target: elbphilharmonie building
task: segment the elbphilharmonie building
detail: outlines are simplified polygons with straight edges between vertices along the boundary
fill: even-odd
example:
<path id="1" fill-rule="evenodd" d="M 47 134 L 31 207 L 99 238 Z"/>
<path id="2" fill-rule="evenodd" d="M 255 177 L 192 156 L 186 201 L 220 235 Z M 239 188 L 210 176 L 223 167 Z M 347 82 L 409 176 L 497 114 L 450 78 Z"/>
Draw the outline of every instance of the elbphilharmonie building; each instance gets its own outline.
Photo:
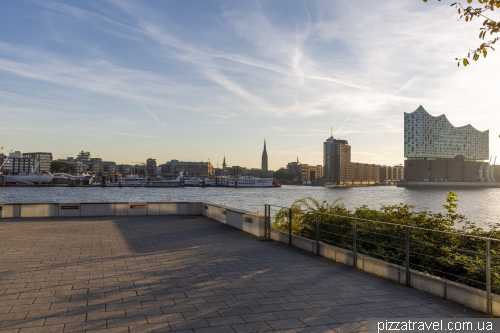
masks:
<path id="1" fill-rule="evenodd" d="M 414 112 L 404 114 L 404 149 L 405 165 L 404 170 L 405 180 L 410 181 L 476 182 L 487 182 L 496 181 L 493 174 L 494 168 L 484 161 L 490 160 L 489 151 L 489 130 L 479 131 L 470 125 L 456 127 L 451 124 L 444 114 L 436 117 L 430 114 L 420 105 Z"/>
<path id="2" fill-rule="evenodd" d="M 432 116 L 421 106 L 413 112 L 404 114 L 404 158 L 411 160 L 417 160 L 424 159 L 428 160 L 441 159 L 452 159 L 468 161 L 483 161 L 489 159 L 489 130 L 483 131 L 479 131 L 470 125 L 459 127 L 453 126 L 448 120 L 444 114 L 436 117 Z"/>

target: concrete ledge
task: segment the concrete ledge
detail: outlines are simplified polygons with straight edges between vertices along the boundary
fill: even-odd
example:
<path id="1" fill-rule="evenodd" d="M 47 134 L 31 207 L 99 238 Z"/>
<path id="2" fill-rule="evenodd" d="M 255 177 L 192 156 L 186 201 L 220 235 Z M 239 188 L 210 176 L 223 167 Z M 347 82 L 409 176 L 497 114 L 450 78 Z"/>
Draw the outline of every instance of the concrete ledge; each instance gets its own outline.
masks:
<path id="1" fill-rule="evenodd" d="M 81 204 L 79 203 L 72 203 L 68 202 L 66 203 L 59 203 L 58 208 L 58 216 L 62 217 L 81 216 Z"/>
<path id="2" fill-rule="evenodd" d="M 298 236 L 292 236 L 292 245 L 296 247 L 307 251 L 312 253 L 316 252 L 314 250 L 316 246 L 316 242 L 310 239 Z"/>
<path id="3" fill-rule="evenodd" d="M 265 236 L 265 215 L 254 213 L 239 209 L 215 204 L 212 203 L 200 202 L 198 210 L 204 215 L 215 220 L 259 237 Z"/>
<path id="4" fill-rule="evenodd" d="M 446 299 L 461 304 L 463 304 L 480 311 L 485 312 L 487 311 L 486 292 L 475 288 L 454 282 L 448 281 L 446 284 Z M 499 313 L 493 312 L 493 315 L 499 316 Z M 498 304 L 496 307 L 498 308 Z"/>
<path id="5" fill-rule="evenodd" d="M 127 206 L 128 212 L 129 213 L 125 215 L 132 216 L 144 216 L 148 215 L 148 203 L 146 202 L 129 202 Z M 115 209 L 118 208 L 117 214 L 118 216 L 118 213 L 125 213 L 124 208 L 120 206 L 116 207 L 115 205 Z"/>
<path id="6" fill-rule="evenodd" d="M 471 287 L 442 278 L 414 270 L 410 268 L 410 287 L 429 293 L 472 308 L 483 312 L 487 312 L 486 292 L 476 288 Z M 357 254 L 357 268 L 380 277 L 394 281 L 402 284 L 406 284 L 406 268 L 401 266 L 361 254 Z M 353 266 L 353 253 L 354 252 L 320 242 L 319 255 L 337 262 Z M 309 252 L 316 253 L 316 242 L 313 240 L 294 235 L 292 235 L 292 245 Z M 289 234 L 272 228 L 269 235 L 271 239 L 288 244 L 289 242 Z M 492 316 L 500 316 L 500 295 L 492 294 Z"/>
<path id="7" fill-rule="evenodd" d="M 275 229 L 271 229 L 270 234 L 270 238 L 276 241 L 282 242 L 284 243 L 288 243 L 289 236 L 288 234 L 281 231 Z"/>
<path id="8" fill-rule="evenodd" d="M 20 217 L 58 217 L 58 209 L 59 205 L 57 202 L 52 204 L 20 204 Z"/>

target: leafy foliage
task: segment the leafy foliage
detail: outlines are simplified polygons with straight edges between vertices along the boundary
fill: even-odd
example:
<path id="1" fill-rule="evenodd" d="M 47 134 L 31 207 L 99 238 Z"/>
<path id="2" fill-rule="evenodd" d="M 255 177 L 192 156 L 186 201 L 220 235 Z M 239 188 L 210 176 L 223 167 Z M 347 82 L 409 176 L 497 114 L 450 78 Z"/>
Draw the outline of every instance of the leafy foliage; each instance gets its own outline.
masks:
<path id="1" fill-rule="evenodd" d="M 358 253 L 400 265 L 405 267 L 406 245 L 406 226 L 418 227 L 410 229 L 410 268 L 485 290 L 486 271 L 485 273 L 485 239 L 464 236 L 469 235 L 499 239 L 500 233 L 499 224 L 491 225 L 489 230 L 485 230 L 466 220 L 464 216 L 456 213 L 458 199 L 454 192 L 448 192 L 446 203 L 443 207 L 447 210 L 446 214 L 423 211 L 415 212 L 413 206 L 405 204 L 391 205 L 382 205 L 380 209 L 370 209 L 364 205 L 353 210 L 348 209 L 337 200 L 330 204 L 326 201 L 319 202 L 309 196 L 296 201 L 291 207 L 292 213 L 292 234 L 316 240 L 316 225 L 319 217 L 320 242 L 350 250 L 353 250 L 353 232 L 354 218 L 356 218 L 356 249 Z M 492 291 L 500 293 L 500 242 L 491 241 Z M 274 228 L 288 233 L 289 226 L 289 209 L 281 209 L 275 216 Z"/>
<path id="2" fill-rule="evenodd" d="M 55 160 L 51 162 L 51 172 L 72 173 L 71 169 L 67 163 L 59 161 L 60 160 Z"/>
<path id="3" fill-rule="evenodd" d="M 284 170 L 279 170 L 275 172 L 274 171 L 273 178 L 276 179 L 284 179 L 293 180 L 293 175 L 288 173 Z"/>
<path id="4" fill-rule="evenodd" d="M 485 19 L 482 26 L 479 30 L 480 30 L 479 38 L 484 40 L 487 33 L 491 35 L 500 31 L 500 22 L 492 20 L 485 15 L 485 13 L 496 10 L 494 8 L 500 8 L 500 0 L 477 0 L 480 5 L 476 7 L 469 6 L 465 7 L 460 3 L 454 3 L 450 5 L 458 9 L 459 21 L 464 18 L 466 22 L 471 22 L 474 17 Z M 488 41 L 484 42 L 481 45 L 475 49 L 471 49 L 466 57 L 460 59 L 456 58 L 455 60 L 458 60 L 458 66 L 460 66 L 460 61 L 465 66 L 470 64 L 468 60 L 472 58 L 475 62 L 479 59 L 481 54 L 486 58 L 488 49 L 495 50 L 493 46 L 500 37 L 496 37 Z M 467 0 L 467 4 L 471 4 L 474 0 Z M 422 1 L 427 2 L 427 0 Z"/>

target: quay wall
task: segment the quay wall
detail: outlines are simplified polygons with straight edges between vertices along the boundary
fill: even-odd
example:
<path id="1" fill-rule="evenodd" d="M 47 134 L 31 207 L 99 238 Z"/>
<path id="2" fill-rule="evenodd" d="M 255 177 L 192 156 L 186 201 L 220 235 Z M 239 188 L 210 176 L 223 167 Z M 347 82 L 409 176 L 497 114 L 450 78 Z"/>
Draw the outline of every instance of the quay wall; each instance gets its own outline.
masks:
<path id="1" fill-rule="evenodd" d="M 130 216 L 202 215 L 259 237 L 266 236 L 265 215 L 207 202 L 125 202 L 103 203 L 72 203 L 32 203 L 6 204 L 0 203 L 0 219 L 5 218 L 65 217 Z M 486 292 L 478 289 L 410 269 L 410 287 L 465 305 L 483 312 L 487 312 L 487 303 Z M 317 243 L 313 240 L 294 235 L 292 235 L 292 246 L 316 254 L 343 264 L 353 266 L 353 252 L 320 242 L 318 251 Z M 357 268 L 380 277 L 404 284 L 406 280 L 406 268 L 357 253 Z M 269 235 L 271 239 L 285 243 L 289 243 L 289 234 L 271 228 Z M 500 317 L 500 296 L 492 293 L 492 314 Z"/>

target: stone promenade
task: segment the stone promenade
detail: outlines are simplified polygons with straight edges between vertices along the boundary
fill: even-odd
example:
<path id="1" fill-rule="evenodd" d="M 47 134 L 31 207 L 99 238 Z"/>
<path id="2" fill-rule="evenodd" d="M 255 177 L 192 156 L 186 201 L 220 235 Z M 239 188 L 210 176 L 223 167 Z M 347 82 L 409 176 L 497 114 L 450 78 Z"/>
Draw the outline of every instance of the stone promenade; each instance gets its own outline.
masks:
<path id="1" fill-rule="evenodd" d="M 422 292 L 391 282 L 277 242 L 263 242 L 256 237 L 201 216 L 64 218 L 13 219 L 0 221 L 0 333 L 49 332 L 189 332 L 193 333 L 224 332 L 242 333 L 268 331 L 291 332 L 365 332 L 367 318 L 421 317 L 486 317 L 486 315 Z"/>

